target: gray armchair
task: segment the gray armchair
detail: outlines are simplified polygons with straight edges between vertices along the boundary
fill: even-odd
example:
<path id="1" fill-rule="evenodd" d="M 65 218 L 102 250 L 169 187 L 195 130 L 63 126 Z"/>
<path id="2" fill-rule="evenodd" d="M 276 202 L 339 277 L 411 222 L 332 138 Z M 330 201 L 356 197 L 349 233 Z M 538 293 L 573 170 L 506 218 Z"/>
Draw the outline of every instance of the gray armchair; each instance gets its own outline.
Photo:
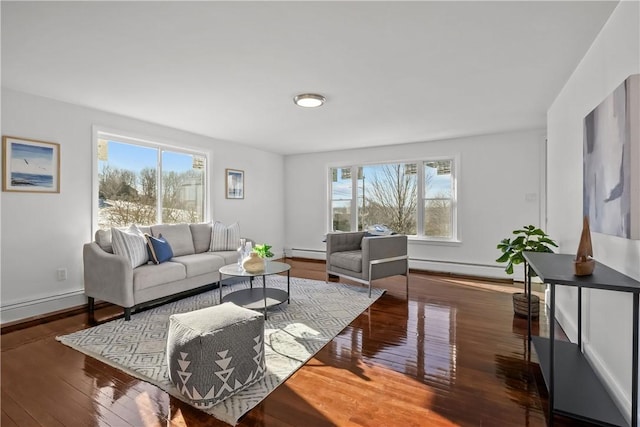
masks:
<path id="1" fill-rule="evenodd" d="M 371 294 L 371 281 L 397 275 L 406 275 L 406 291 L 408 296 L 408 247 L 406 235 L 394 235 L 365 237 L 365 232 L 338 232 L 327 234 L 326 243 L 326 267 L 327 279 L 332 275 L 344 277 L 369 286 L 369 298 Z"/>

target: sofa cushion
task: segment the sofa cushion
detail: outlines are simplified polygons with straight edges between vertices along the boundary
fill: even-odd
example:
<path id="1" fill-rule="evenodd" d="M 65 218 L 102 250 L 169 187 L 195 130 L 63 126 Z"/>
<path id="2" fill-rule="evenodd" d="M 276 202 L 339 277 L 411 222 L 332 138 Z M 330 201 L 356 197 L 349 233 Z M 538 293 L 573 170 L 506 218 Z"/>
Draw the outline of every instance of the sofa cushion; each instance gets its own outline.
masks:
<path id="1" fill-rule="evenodd" d="M 356 251 L 351 251 L 335 252 L 330 255 L 330 264 L 337 267 L 356 272 L 362 272 L 362 251 L 358 250 Z"/>
<path id="2" fill-rule="evenodd" d="M 238 258 L 239 254 L 237 250 L 233 250 L 235 251 L 216 251 L 215 253 L 211 253 L 224 259 L 225 265 L 236 263 L 238 262 Z"/>
<path id="3" fill-rule="evenodd" d="M 173 252 L 171 247 L 169 243 L 160 234 L 157 238 L 148 234 L 144 234 L 147 242 L 147 247 L 149 256 L 149 260 L 155 264 L 159 264 L 170 260 L 173 256 Z"/>
<path id="4" fill-rule="evenodd" d="M 211 233 L 211 240 L 210 251 L 218 251 L 237 250 L 240 245 L 240 231 L 238 222 L 227 227 L 222 222 L 217 221 L 213 223 Z"/>
<path id="5" fill-rule="evenodd" d="M 158 265 L 150 264 L 141 266 L 133 270 L 133 285 L 134 291 L 137 291 L 155 286 L 162 285 L 174 281 L 181 280 L 186 278 L 186 270 L 183 264 L 169 261 Z"/>
<path id="6" fill-rule="evenodd" d="M 196 224 L 190 224 L 189 226 L 192 234 L 195 253 L 200 253 L 204 252 L 209 251 L 210 247 L 212 231 L 212 223 L 198 223 Z"/>
<path id="7" fill-rule="evenodd" d="M 184 265 L 186 269 L 186 277 L 188 278 L 210 273 L 216 272 L 227 263 L 225 261 L 222 257 L 210 252 L 179 257 L 174 257 L 171 261 Z"/>
<path id="8" fill-rule="evenodd" d="M 185 223 L 181 224 L 163 224 L 151 226 L 151 234 L 156 237 L 157 237 L 161 234 L 171 246 L 175 257 L 186 255 L 194 254 L 195 252 L 191 230 L 188 224 Z"/>
<path id="9" fill-rule="evenodd" d="M 125 232 L 116 228 L 111 228 L 112 242 L 113 250 L 116 255 L 120 255 L 126 257 L 129 261 L 133 268 L 140 266 L 148 262 L 148 256 L 145 237 L 135 225 L 131 225 L 129 229 Z"/>

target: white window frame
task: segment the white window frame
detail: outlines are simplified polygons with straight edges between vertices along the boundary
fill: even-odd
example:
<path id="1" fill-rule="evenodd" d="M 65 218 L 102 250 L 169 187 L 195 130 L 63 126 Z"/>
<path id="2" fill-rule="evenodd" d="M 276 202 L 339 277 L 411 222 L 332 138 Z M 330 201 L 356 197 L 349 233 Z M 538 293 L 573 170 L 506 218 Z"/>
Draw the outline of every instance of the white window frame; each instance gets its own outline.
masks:
<path id="1" fill-rule="evenodd" d="M 91 213 L 92 217 L 92 239 L 98 229 L 98 214 L 99 178 L 98 155 L 98 141 L 101 139 L 111 139 L 116 141 L 134 145 L 152 148 L 158 150 L 158 166 L 157 168 L 158 196 L 162 194 L 161 190 L 162 182 L 161 158 L 163 149 L 184 154 L 201 156 L 205 158 L 205 166 L 204 175 L 205 188 L 203 191 L 203 221 L 206 222 L 210 221 L 211 213 L 210 198 L 211 182 L 211 154 L 209 151 L 190 147 L 179 146 L 174 143 L 171 143 L 158 138 L 139 135 L 130 132 L 93 125 L 92 128 L 92 195 L 91 199 L 92 203 Z M 156 223 L 161 223 L 162 219 L 161 198 L 157 196 Z M 153 225 L 151 224 L 141 224 L 144 225 Z"/>
<path id="2" fill-rule="evenodd" d="M 333 232 L 332 193 L 332 169 L 339 168 L 351 168 L 352 189 L 351 206 L 351 231 L 357 231 L 358 223 L 358 207 L 357 194 L 358 190 L 357 179 L 357 168 L 375 165 L 417 163 L 417 197 L 416 228 L 417 234 L 408 236 L 411 241 L 439 244 L 461 244 L 458 216 L 460 206 L 458 198 L 458 190 L 460 175 L 460 154 L 441 156 L 431 156 L 415 160 L 379 161 L 355 164 L 337 164 L 327 165 L 328 185 L 327 189 L 328 197 L 327 204 L 328 220 L 326 225 L 329 232 Z M 435 162 L 445 160 L 452 160 L 452 171 L 451 222 L 452 236 L 447 238 L 424 236 L 424 206 L 426 198 L 424 192 L 424 174 L 425 164 L 429 162 Z"/>

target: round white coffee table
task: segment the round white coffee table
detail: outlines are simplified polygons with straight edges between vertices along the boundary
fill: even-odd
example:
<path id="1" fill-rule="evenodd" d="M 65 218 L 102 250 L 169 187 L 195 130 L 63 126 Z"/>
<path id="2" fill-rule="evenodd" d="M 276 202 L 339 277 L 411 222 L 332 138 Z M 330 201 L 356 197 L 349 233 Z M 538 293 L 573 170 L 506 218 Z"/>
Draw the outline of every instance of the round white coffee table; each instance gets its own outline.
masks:
<path id="1" fill-rule="evenodd" d="M 290 295 L 290 272 L 291 266 L 286 263 L 271 261 L 266 264 L 265 270 L 257 273 L 249 273 L 237 264 L 232 264 L 224 266 L 219 269 L 220 279 L 218 283 L 220 296 L 220 303 L 225 302 L 231 302 L 243 307 L 255 310 L 264 309 L 265 320 L 267 317 L 267 308 L 281 304 L 286 301 L 289 303 Z M 242 277 L 248 277 L 250 281 L 250 288 L 233 291 L 223 296 L 222 293 L 222 284 L 223 276 Z M 287 272 L 287 291 L 275 288 L 270 288 L 266 286 L 266 276 L 286 272 Z M 263 288 L 253 288 L 253 278 L 257 276 L 262 276 Z"/>

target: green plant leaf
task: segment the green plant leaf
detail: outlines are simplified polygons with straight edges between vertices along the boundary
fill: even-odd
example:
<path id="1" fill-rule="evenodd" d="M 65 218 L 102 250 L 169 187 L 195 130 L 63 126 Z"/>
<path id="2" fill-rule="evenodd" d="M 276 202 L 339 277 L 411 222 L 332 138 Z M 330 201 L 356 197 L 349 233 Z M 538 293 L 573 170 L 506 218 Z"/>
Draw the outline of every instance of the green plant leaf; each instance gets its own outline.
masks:
<path id="1" fill-rule="evenodd" d="M 274 256 L 274 254 L 269 250 L 273 247 L 272 246 L 265 244 L 256 244 L 253 249 L 253 252 L 257 253 L 259 257 L 264 258 L 270 258 Z"/>
<path id="2" fill-rule="evenodd" d="M 558 246 L 554 241 L 547 237 L 543 237 L 545 238 L 540 238 L 538 241 L 542 243 L 548 244 L 555 247 L 559 247 Z"/>
<path id="3" fill-rule="evenodd" d="M 500 263 L 509 261 L 510 255 L 509 253 L 505 253 L 497 259 L 496 262 L 500 262 Z"/>

